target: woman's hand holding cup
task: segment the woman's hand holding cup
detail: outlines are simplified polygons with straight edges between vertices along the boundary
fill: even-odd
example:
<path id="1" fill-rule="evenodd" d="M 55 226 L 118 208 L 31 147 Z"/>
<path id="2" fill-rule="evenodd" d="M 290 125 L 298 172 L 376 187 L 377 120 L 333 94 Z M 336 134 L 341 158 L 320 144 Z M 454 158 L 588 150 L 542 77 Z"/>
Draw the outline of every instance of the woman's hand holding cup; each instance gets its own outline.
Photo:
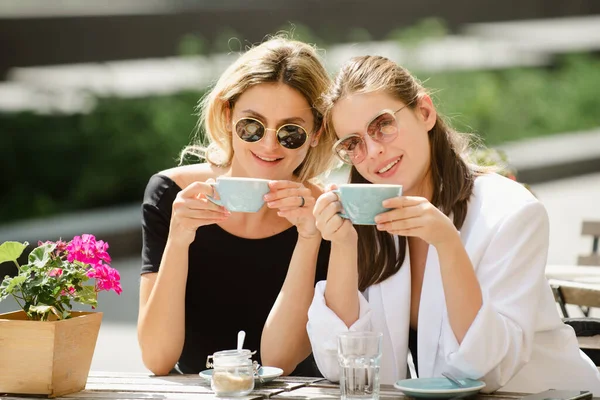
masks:
<path id="1" fill-rule="evenodd" d="M 214 196 L 214 188 L 210 185 L 211 179 L 206 182 L 195 182 L 189 185 L 178 193 L 173 203 L 169 235 L 169 239 L 187 245 L 193 242 L 195 238 L 197 228 L 201 226 L 217 223 L 225 220 L 229 217 L 230 213 L 225 207 L 219 206 L 208 200 L 206 196 Z"/>
<path id="2" fill-rule="evenodd" d="M 312 212 L 315 200 L 311 189 L 298 182 L 282 180 L 278 180 L 269 182 L 270 192 L 264 196 L 266 202 L 268 207 L 274 209 L 278 209 L 277 215 L 285 218 L 298 228 L 298 236 L 308 239 L 318 237 L 320 238 L 320 234 L 315 225 L 315 219 Z"/>
<path id="3" fill-rule="evenodd" d="M 316 219 L 316 227 L 321 233 L 323 238 L 332 242 L 337 242 L 342 244 L 353 243 L 355 244 L 357 240 L 357 233 L 350 220 L 341 216 L 342 209 L 342 205 L 338 196 L 334 191 L 338 187 L 333 184 L 327 186 L 326 190 L 316 201 L 313 213 Z"/>

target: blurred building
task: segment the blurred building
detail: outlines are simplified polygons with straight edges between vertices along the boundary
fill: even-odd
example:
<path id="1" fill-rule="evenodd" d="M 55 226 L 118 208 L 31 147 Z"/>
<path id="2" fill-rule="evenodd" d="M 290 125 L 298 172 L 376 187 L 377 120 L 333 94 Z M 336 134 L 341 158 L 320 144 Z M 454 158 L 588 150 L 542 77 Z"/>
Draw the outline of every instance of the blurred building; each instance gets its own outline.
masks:
<path id="1" fill-rule="evenodd" d="M 357 39 L 384 39 L 392 30 L 408 26 L 425 17 L 437 17 L 445 21 L 452 30 L 466 23 L 546 18 L 600 14 L 600 0 L 523 0 L 516 2 L 457 0 L 446 2 L 426 0 L 181 0 L 4 0 L 0 4 L 0 81 L 12 66 L 47 65 L 170 56 L 178 54 L 183 36 L 193 34 L 211 44 L 223 34 L 243 38 L 245 44 L 257 42 L 294 22 L 307 27 L 324 41 L 341 42 Z"/>

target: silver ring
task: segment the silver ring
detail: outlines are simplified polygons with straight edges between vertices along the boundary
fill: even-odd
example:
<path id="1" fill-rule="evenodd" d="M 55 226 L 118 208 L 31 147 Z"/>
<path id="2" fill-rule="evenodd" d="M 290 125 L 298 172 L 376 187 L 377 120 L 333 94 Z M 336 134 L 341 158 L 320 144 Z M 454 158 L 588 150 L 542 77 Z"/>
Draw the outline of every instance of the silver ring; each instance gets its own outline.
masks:
<path id="1" fill-rule="evenodd" d="M 304 207 L 305 203 L 305 200 L 303 196 L 299 196 L 301 200 L 301 203 L 299 207 Z"/>

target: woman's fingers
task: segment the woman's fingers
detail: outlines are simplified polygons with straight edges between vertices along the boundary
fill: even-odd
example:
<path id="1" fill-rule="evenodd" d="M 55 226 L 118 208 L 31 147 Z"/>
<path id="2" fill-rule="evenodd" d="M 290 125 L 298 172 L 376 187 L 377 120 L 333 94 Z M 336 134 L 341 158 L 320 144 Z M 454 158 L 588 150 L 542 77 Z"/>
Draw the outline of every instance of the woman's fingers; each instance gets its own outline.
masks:
<path id="1" fill-rule="evenodd" d="M 325 194 L 318 199 L 318 200 L 313 213 L 315 215 L 317 228 L 322 231 L 336 231 L 343 222 L 338 214 L 341 210 L 341 205 L 337 199 L 337 195 L 332 199 Z M 335 220 L 337 216 L 337 220 Z"/>
<path id="2" fill-rule="evenodd" d="M 219 211 L 223 213 L 228 213 L 227 208 L 220 206 L 209 200 L 208 196 L 215 197 L 214 189 L 210 184 L 203 182 L 194 182 L 181 191 L 178 195 L 173 205 L 174 209 L 185 208 L 196 210 L 208 210 Z"/>
<path id="3" fill-rule="evenodd" d="M 283 211 L 294 209 L 301 207 L 311 209 L 315 203 L 315 198 L 311 196 L 296 196 L 288 197 L 278 200 L 273 201 L 269 201 L 267 204 L 269 208 L 277 208 Z"/>
<path id="4" fill-rule="evenodd" d="M 178 214 L 179 217 L 200 220 L 205 220 L 220 219 L 218 220 L 226 219 L 229 215 L 229 213 L 224 213 L 224 212 L 206 209 L 200 209 L 196 210 L 187 208 L 181 210 Z"/>
<path id="5" fill-rule="evenodd" d="M 420 204 L 427 201 L 425 198 L 414 196 L 400 196 L 387 199 L 382 202 L 382 205 L 387 208 L 400 208 L 412 206 Z"/>
<path id="6" fill-rule="evenodd" d="M 188 198 L 197 198 L 201 195 L 209 196 L 213 196 L 215 191 L 213 186 L 208 183 L 197 181 L 192 183 L 180 192 L 183 197 Z"/>
<path id="7" fill-rule="evenodd" d="M 271 191 L 264 196 L 266 202 L 269 208 L 276 208 L 280 211 L 289 211 L 294 209 L 303 208 L 312 209 L 316 201 L 310 189 L 297 182 L 287 181 L 272 181 L 270 184 Z"/>
<path id="8" fill-rule="evenodd" d="M 392 221 L 414 218 L 419 216 L 423 214 L 425 210 L 424 203 L 418 203 L 413 205 L 400 207 L 401 208 L 393 208 L 392 210 L 388 211 L 378 214 L 375 218 L 375 223 L 386 223 Z"/>
<path id="9" fill-rule="evenodd" d="M 425 223 L 425 219 L 419 216 L 418 217 L 396 220 L 384 223 L 377 223 L 377 229 L 384 230 L 389 232 L 394 231 L 399 231 L 415 229 L 423 227 Z"/>
<path id="10" fill-rule="evenodd" d="M 322 213 L 324 209 L 328 207 L 331 203 L 336 202 L 340 203 L 336 194 L 331 192 L 326 192 L 321 195 L 316 201 L 313 210 L 313 214 L 317 217 Z"/>

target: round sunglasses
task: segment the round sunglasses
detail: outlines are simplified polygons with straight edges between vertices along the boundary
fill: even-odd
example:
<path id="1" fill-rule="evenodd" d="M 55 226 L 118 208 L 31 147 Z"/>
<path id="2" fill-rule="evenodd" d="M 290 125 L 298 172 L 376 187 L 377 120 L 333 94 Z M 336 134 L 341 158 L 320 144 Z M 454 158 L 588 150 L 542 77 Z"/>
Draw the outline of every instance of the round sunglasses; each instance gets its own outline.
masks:
<path id="1" fill-rule="evenodd" d="M 367 147 L 364 138 L 366 134 L 378 143 L 388 143 L 395 139 L 398 133 L 398 124 L 396 118 L 396 114 L 408 106 L 407 104 L 395 111 L 387 109 L 383 110 L 367 124 L 365 134 L 350 134 L 340 139 L 333 145 L 332 149 L 334 153 L 342 162 L 355 165 L 361 163 L 366 158 L 367 152 Z"/>
<path id="2" fill-rule="evenodd" d="M 283 125 L 276 129 L 268 128 L 260 121 L 254 118 L 249 117 L 245 117 L 238 120 L 235 124 L 235 130 L 238 136 L 243 140 L 250 143 L 258 142 L 264 137 L 267 130 L 275 130 L 278 143 L 283 147 L 287 149 L 297 149 L 303 146 L 307 140 L 308 134 L 302 126 L 295 124 L 288 123 Z"/>

